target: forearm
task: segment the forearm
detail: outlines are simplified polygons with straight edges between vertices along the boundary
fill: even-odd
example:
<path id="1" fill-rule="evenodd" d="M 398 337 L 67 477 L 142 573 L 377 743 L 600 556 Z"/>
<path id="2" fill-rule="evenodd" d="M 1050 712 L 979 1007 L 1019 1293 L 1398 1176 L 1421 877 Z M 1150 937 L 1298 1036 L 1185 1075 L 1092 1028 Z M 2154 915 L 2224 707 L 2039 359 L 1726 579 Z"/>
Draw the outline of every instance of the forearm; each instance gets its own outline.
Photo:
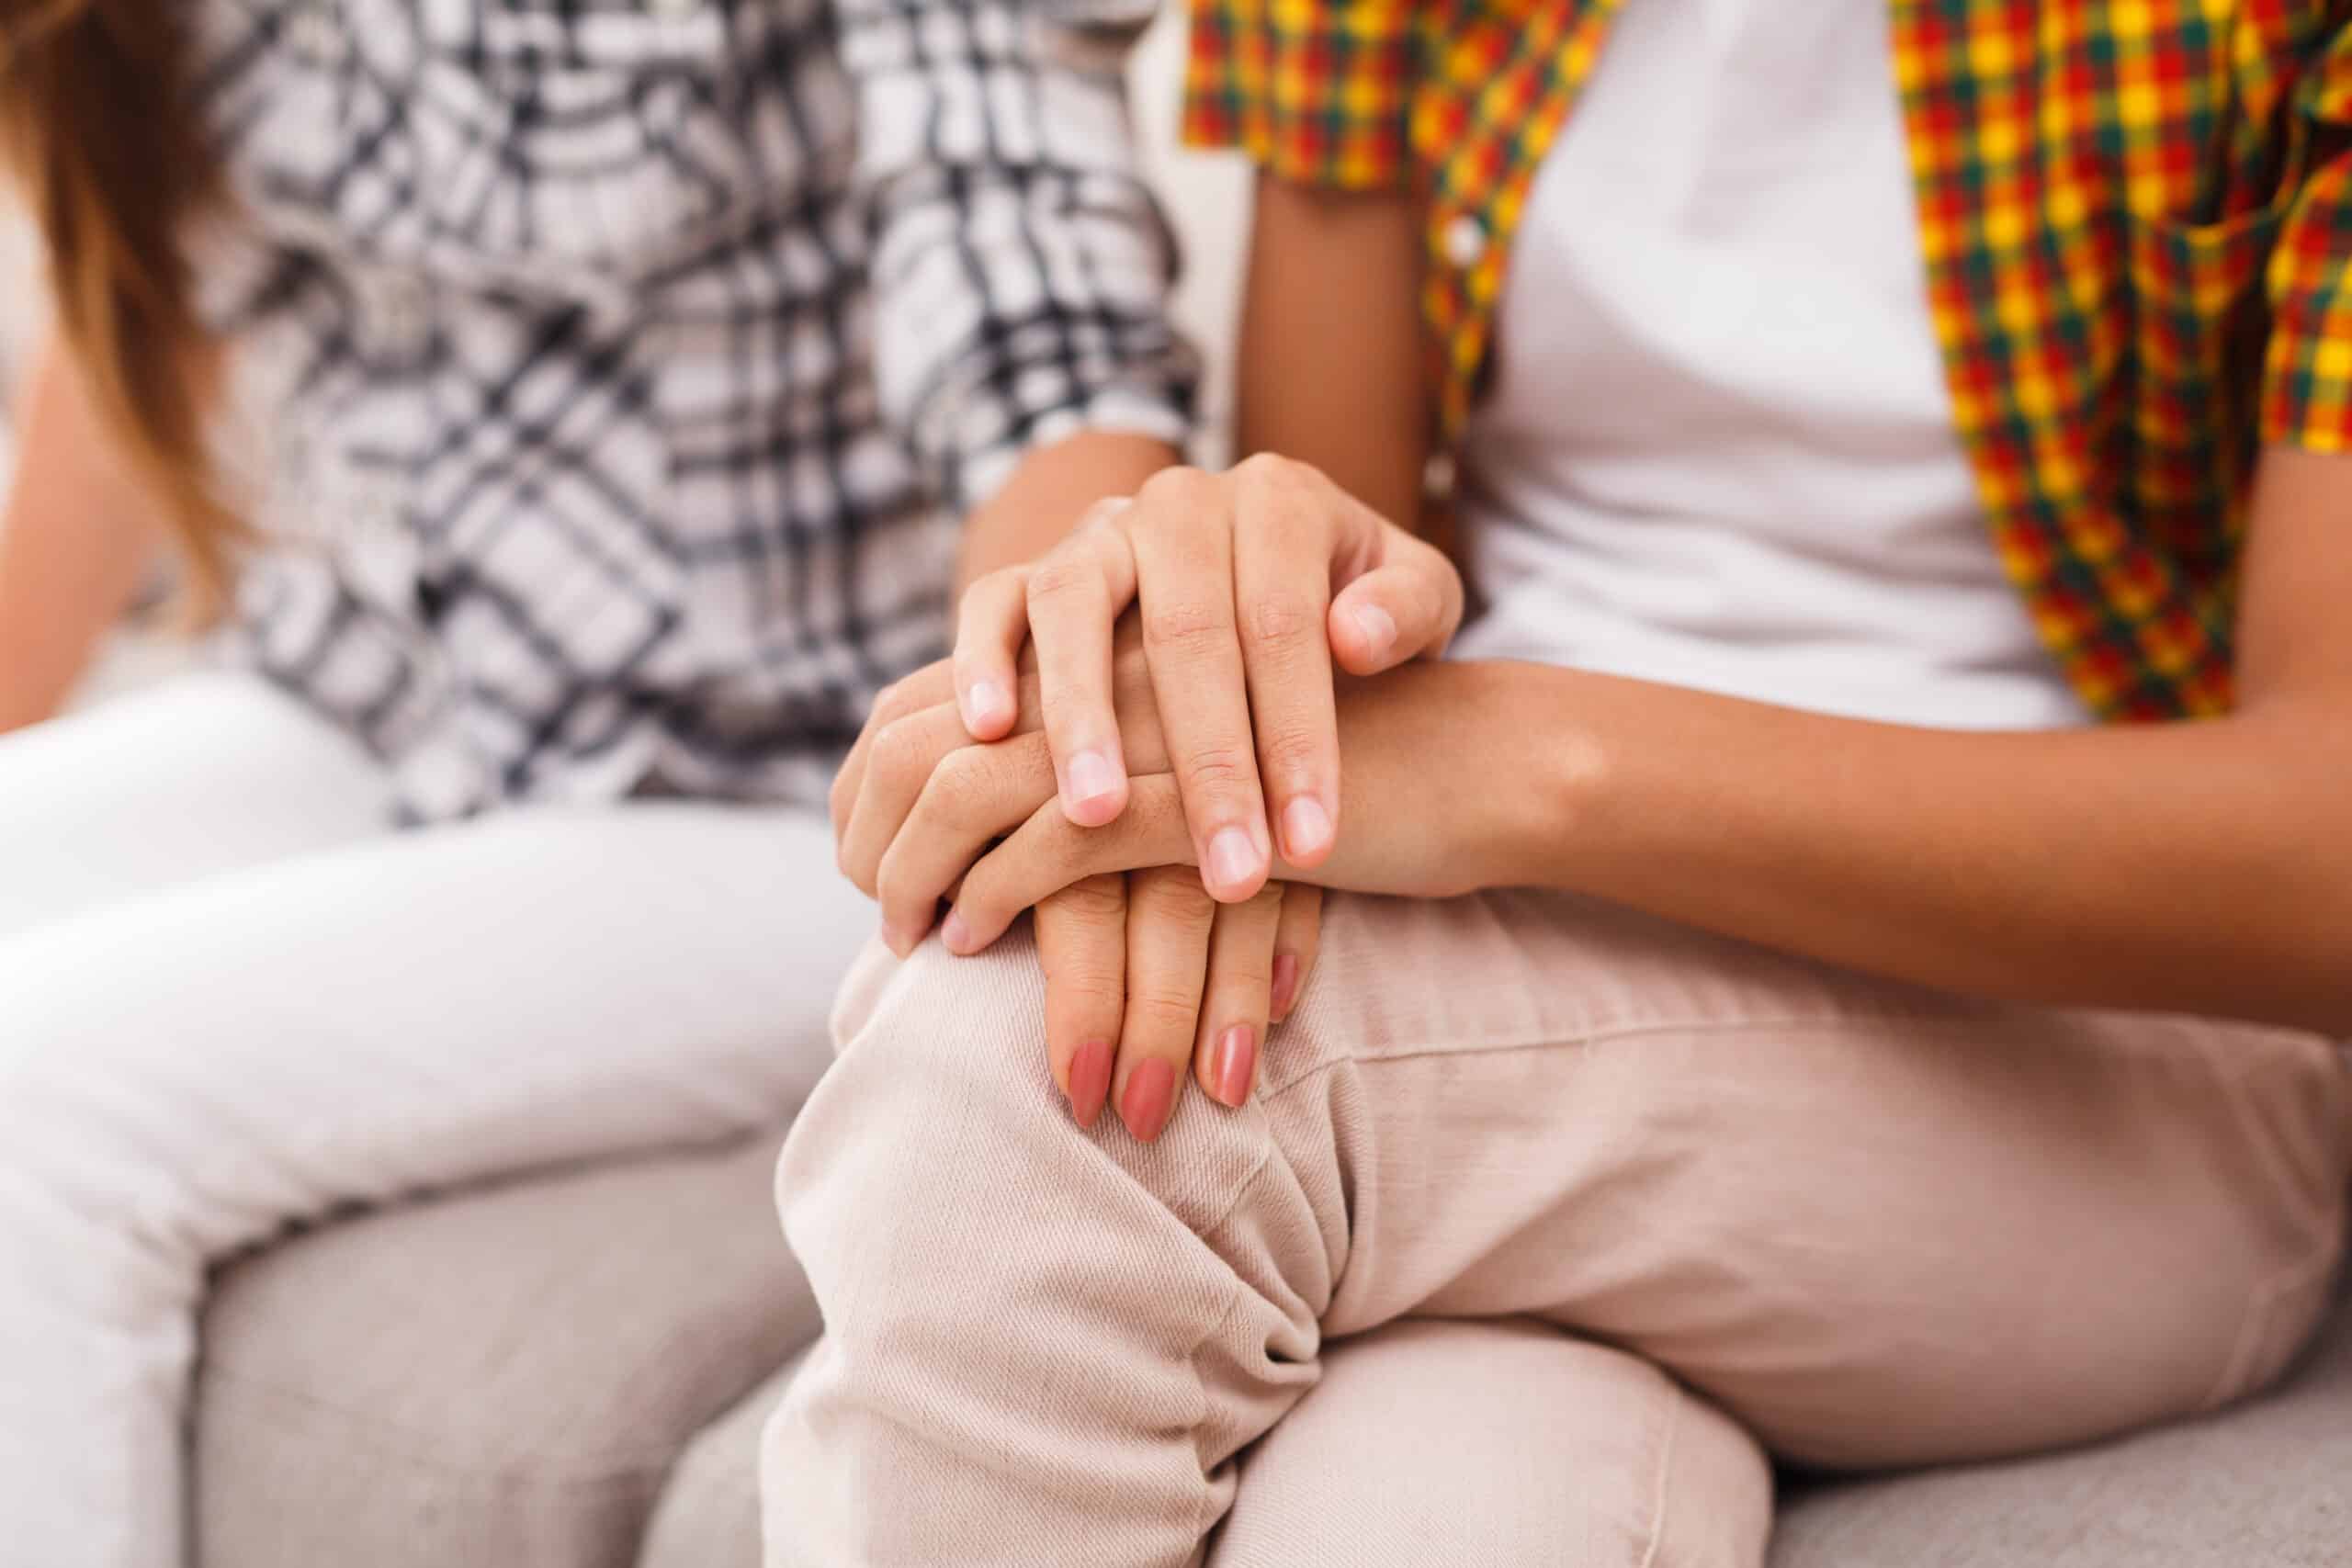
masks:
<path id="1" fill-rule="evenodd" d="M 1129 495 L 1155 472 L 1182 459 L 1175 448 L 1151 436 L 1114 432 L 1085 432 L 1030 453 L 1002 488 L 971 513 L 966 524 L 959 554 L 957 583 L 959 590 L 987 572 L 1031 560 L 1062 540 L 1098 500 Z"/>
<path id="2" fill-rule="evenodd" d="M 1408 529 L 1418 523 L 1429 436 L 1419 300 L 1421 202 L 1408 191 L 1342 192 L 1306 187 L 1262 175 L 1259 182 L 1239 338 L 1237 412 L 1239 455 L 1267 450 L 1312 463 L 1377 512 Z"/>
<path id="3" fill-rule="evenodd" d="M 153 557 L 159 534 L 153 503 L 115 454 L 65 361 L 52 351 L 37 358 L 20 408 L 24 419 L 17 469 L 0 522 L 0 733 L 51 716 L 87 666 L 104 636 L 130 602 Z"/>
<path id="4" fill-rule="evenodd" d="M 1498 848 L 1498 880 L 1541 880 L 1743 938 L 1882 974 L 1981 995 L 2041 1002 L 2201 1011 L 2352 1032 L 2352 727 L 2288 704 L 2216 722 L 2017 735 L 1960 734 L 1840 720 L 1669 688 L 1532 666 L 1510 666 L 1510 696 L 1490 717 L 1526 780 Z"/>

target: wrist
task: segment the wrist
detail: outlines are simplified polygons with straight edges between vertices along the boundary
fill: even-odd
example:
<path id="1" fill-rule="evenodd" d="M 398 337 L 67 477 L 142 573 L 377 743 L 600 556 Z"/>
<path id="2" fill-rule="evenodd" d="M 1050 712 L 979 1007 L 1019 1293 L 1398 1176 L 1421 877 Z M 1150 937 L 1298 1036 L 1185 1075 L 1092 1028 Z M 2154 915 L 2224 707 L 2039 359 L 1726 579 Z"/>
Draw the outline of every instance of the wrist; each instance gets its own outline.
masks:
<path id="1" fill-rule="evenodd" d="M 1580 709 L 1565 688 L 1579 679 L 1575 671 L 1532 662 L 1492 660 L 1466 665 L 1479 672 L 1480 689 L 1463 694 L 1472 711 L 1488 716 L 1475 797 L 1487 802 L 1469 856 L 1481 887 L 1513 886 L 1574 887 L 1577 884 L 1575 851 L 1582 824 L 1594 817 L 1608 775 L 1601 736 L 1590 726 L 1577 721 Z"/>
<path id="2" fill-rule="evenodd" d="M 1155 437 L 1113 431 L 1084 431 L 1030 452 L 1001 489 L 969 514 L 964 528 L 957 575 L 958 590 L 989 572 L 1032 560 L 1055 546 L 1078 525 L 1094 503 L 1108 497 L 1131 495 L 1150 475 L 1182 459 L 1179 451 Z"/>

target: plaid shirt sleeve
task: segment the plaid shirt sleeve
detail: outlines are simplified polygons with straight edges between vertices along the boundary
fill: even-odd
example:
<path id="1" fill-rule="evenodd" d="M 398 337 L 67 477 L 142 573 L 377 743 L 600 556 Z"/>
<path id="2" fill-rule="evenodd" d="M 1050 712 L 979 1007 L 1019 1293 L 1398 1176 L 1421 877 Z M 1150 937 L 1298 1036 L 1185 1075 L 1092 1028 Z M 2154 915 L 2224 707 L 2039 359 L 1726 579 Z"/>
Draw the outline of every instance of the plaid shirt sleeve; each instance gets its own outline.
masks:
<path id="1" fill-rule="evenodd" d="M 1266 172 L 1297 183 L 1353 189 L 1392 188 L 1410 177 L 1409 129 L 1412 89 L 1418 74 L 1417 0 L 1198 0 L 1194 7 L 1185 97 L 1185 138 L 1195 146 L 1241 149 Z"/>
<path id="2" fill-rule="evenodd" d="M 2290 197 L 2278 219 L 2281 226 L 2271 253 L 2267 280 L 2273 316 L 2262 394 L 2262 439 L 2326 452 L 2352 451 L 2352 25 L 2339 25 L 2334 39 L 2296 87 L 2297 131 L 2311 136 L 2323 154 Z"/>
<path id="3" fill-rule="evenodd" d="M 1148 4 L 1099 0 L 840 0 L 843 56 L 856 88 L 859 120 L 858 176 L 876 228 L 873 275 L 876 377 L 886 419 L 910 441 L 935 494 L 960 513 L 988 499 L 1029 450 L 1086 429 L 1119 429 L 1184 446 L 1192 432 L 1198 362 L 1167 314 L 1177 262 L 1174 241 L 1141 173 L 1127 116 L 1123 72 L 1127 46 L 1151 14 Z"/>

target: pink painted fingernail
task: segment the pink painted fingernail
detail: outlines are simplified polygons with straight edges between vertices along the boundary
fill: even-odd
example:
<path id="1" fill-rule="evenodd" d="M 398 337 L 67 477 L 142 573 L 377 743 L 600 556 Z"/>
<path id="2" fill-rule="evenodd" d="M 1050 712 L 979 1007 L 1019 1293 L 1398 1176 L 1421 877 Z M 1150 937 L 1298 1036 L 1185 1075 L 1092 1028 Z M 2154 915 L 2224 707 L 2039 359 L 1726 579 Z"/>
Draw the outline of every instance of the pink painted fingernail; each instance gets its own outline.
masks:
<path id="1" fill-rule="evenodd" d="M 1114 802 L 1125 781 L 1122 772 L 1102 751 L 1084 750 L 1072 757 L 1067 768 L 1069 806 L 1075 818 L 1080 812 L 1090 818 L 1100 816 L 1101 808 Z M 1101 825 L 1081 820 L 1080 825 Z"/>
<path id="2" fill-rule="evenodd" d="M 1299 962 L 1295 954 L 1279 954 L 1274 961 L 1272 978 L 1271 1009 L 1273 1017 L 1278 1020 L 1286 1017 L 1295 1000 L 1299 978 Z"/>
<path id="3" fill-rule="evenodd" d="M 1137 1140 L 1147 1143 L 1154 1142 L 1164 1129 L 1172 1108 L 1175 1085 L 1175 1070 L 1167 1061 L 1155 1058 L 1143 1063 L 1134 1070 L 1120 1106 L 1121 1120 Z"/>
<path id="4" fill-rule="evenodd" d="M 1110 1045 L 1104 1042 L 1093 1042 L 1081 1046 L 1072 1062 L 1069 1073 L 1069 1098 L 1073 1117 L 1082 1127 L 1092 1128 L 1107 1100 L 1113 1070 L 1113 1056 Z"/>
<path id="5" fill-rule="evenodd" d="M 1375 660 L 1385 659 L 1398 635 L 1394 618 L 1377 604 L 1364 604 L 1353 607 L 1351 615 L 1367 647 L 1367 653 Z"/>
<path id="6" fill-rule="evenodd" d="M 1283 822 L 1286 853 L 1295 862 L 1301 862 L 1328 849 L 1333 837 L 1332 820 L 1319 801 L 1310 795 L 1302 795 L 1294 799 L 1284 810 Z"/>
<path id="7" fill-rule="evenodd" d="M 1213 1094 L 1221 1103 L 1238 1110 L 1247 1102 L 1255 1070 L 1257 1053 L 1255 1032 L 1249 1025 L 1234 1025 L 1219 1038 L 1212 1066 Z"/>
<path id="8" fill-rule="evenodd" d="M 966 715 L 967 726 L 975 729 L 989 727 L 1004 720 L 1011 714 L 1011 704 L 1003 688 L 992 681 L 980 681 L 973 683 L 966 694 Z"/>
<path id="9" fill-rule="evenodd" d="M 1211 890 L 1233 890 L 1248 884 L 1263 868 L 1260 852 L 1248 831 L 1239 828 L 1227 828 L 1216 833 L 1209 845 L 1208 868 Z"/>
<path id="10" fill-rule="evenodd" d="M 971 936 L 969 929 L 958 911 L 950 911 L 942 925 L 941 932 L 944 942 L 951 953 L 960 955 L 966 954 L 970 951 Z"/>

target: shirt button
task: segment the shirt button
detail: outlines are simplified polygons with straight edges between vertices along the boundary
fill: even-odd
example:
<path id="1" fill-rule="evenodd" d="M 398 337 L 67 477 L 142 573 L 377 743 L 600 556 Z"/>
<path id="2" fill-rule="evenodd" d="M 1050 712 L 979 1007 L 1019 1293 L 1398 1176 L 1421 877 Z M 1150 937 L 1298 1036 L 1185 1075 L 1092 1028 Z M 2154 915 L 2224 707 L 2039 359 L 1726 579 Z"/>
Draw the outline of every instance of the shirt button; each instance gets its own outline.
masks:
<path id="1" fill-rule="evenodd" d="M 1440 451 L 1430 455 L 1425 462 L 1423 473 L 1423 494 L 1425 498 L 1444 501 L 1453 497 L 1457 482 L 1457 460 L 1450 451 Z"/>
<path id="2" fill-rule="evenodd" d="M 1487 242 L 1485 225 L 1474 215 L 1463 212 L 1446 222 L 1442 233 L 1442 245 L 1446 259 L 1458 269 L 1467 270 L 1476 265 L 1484 255 Z"/>

